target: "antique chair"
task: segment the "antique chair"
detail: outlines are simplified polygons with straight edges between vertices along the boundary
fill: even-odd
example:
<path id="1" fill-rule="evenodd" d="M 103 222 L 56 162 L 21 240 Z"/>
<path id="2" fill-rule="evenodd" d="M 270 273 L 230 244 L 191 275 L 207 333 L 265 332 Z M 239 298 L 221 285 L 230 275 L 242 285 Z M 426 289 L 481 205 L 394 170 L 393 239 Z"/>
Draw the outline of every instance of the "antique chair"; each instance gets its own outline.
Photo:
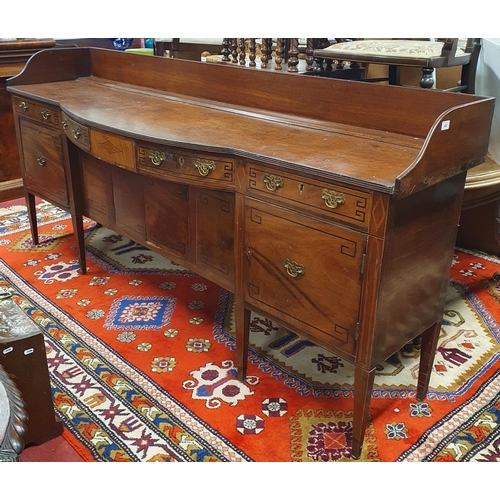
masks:
<path id="1" fill-rule="evenodd" d="M 475 73 L 482 39 L 468 38 L 462 47 L 458 38 L 447 38 L 431 40 L 383 39 L 364 40 L 336 43 L 328 47 L 314 51 L 314 57 L 330 60 L 370 64 L 385 64 L 389 66 L 388 78 L 378 78 L 377 81 L 384 79 L 388 80 L 390 85 L 400 85 L 400 70 L 401 66 L 422 67 L 422 74 L 420 84 L 421 88 L 433 88 L 435 83 L 434 76 L 434 69 L 456 66 L 462 67 L 460 80 L 457 86 L 446 90 L 473 94 L 475 90 Z"/>

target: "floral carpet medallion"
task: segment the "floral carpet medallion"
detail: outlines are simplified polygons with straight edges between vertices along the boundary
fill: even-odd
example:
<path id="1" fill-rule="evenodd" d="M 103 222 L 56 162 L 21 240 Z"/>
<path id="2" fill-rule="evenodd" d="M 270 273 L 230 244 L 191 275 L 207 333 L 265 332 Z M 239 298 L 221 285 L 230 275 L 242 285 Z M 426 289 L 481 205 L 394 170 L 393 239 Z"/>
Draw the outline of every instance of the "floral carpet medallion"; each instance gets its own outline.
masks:
<path id="1" fill-rule="evenodd" d="M 44 202 L 38 212 L 40 245 L 33 248 L 25 208 L 0 212 L 0 287 L 10 289 L 14 300 L 39 326 L 44 334 L 55 412 L 65 425 L 65 437 L 87 461 L 229 461 L 318 462 L 351 460 L 353 393 L 353 366 L 264 317 L 252 313 L 248 376 L 244 383 L 237 380 L 232 295 L 223 289 L 90 220 L 86 220 L 87 274 L 79 273 L 70 217 Z M 415 400 L 419 344 L 408 346 L 378 366 L 370 407 L 370 412 L 361 461 L 498 461 L 500 456 L 499 285 L 500 260 L 493 256 L 457 249 L 451 268 L 450 286 L 428 396 L 422 403 Z"/>

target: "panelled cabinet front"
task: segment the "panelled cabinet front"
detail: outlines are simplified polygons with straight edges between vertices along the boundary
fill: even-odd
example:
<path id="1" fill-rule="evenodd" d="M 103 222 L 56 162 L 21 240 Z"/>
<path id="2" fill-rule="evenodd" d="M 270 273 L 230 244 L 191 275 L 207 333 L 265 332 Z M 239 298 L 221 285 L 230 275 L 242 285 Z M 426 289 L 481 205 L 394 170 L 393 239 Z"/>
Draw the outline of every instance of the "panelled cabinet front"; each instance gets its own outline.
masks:
<path id="1" fill-rule="evenodd" d="M 328 345 L 338 345 L 344 350 L 354 355 L 356 330 L 358 321 L 361 292 L 362 272 L 366 235 L 346 228 L 252 199 L 248 199 L 245 208 L 245 299 L 249 304 L 267 312 Z"/>
<path id="2" fill-rule="evenodd" d="M 63 208 L 69 208 L 68 183 L 65 166 L 65 143 L 60 128 L 60 111 L 56 108 L 24 99 L 14 98 L 14 111 L 18 121 L 17 126 L 22 146 L 21 151 L 21 159 L 23 166 L 24 187 L 34 194 L 42 197 Z"/>

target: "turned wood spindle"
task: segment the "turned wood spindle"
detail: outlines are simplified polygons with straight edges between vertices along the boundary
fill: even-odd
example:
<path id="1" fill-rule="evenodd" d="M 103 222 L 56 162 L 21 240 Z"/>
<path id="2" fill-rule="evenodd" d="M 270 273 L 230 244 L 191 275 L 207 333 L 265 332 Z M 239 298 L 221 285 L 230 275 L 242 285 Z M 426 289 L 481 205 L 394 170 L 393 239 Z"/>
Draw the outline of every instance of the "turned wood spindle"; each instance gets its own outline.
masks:
<path id="1" fill-rule="evenodd" d="M 313 67 L 314 60 L 313 53 L 314 49 L 313 44 L 313 39 L 311 38 L 307 38 L 306 53 L 306 71 L 308 72 L 312 71 L 314 66 Z"/>
<path id="2" fill-rule="evenodd" d="M 256 47 L 255 38 L 250 38 L 249 41 L 249 66 L 251 67 L 255 67 L 256 65 L 255 58 L 256 60 Z"/>
<path id="3" fill-rule="evenodd" d="M 283 60 L 282 56 L 283 52 L 282 43 L 282 38 L 277 38 L 277 44 L 275 62 L 275 70 L 282 70 L 282 65 L 281 65 Z"/>
<path id="4" fill-rule="evenodd" d="M 288 64 L 288 72 L 297 73 L 298 71 L 298 67 L 297 67 L 299 62 L 298 57 L 298 38 L 291 38 L 290 41 L 290 46 Z"/>
<path id="5" fill-rule="evenodd" d="M 261 68 L 263 69 L 267 68 L 268 64 L 268 39 L 264 38 L 262 38 L 261 45 Z"/>
<path id="6" fill-rule="evenodd" d="M 228 38 L 223 38 L 222 47 L 223 47 L 221 52 L 223 56 L 221 61 L 228 62 L 230 61 L 229 55 L 230 55 L 229 45 L 230 47 L 230 39 Z"/>
<path id="7" fill-rule="evenodd" d="M 233 63 L 237 63 L 238 61 L 237 43 L 237 39 L 236 38 L 232 38 L 231 41 L 231 55 L 232 59 L 231 62 Z"/>
<path id="8" fill-rule="evenodd" d="M 241 65 L 245 65 L 246 61 L 245 62 L 246 57 L 245 50 L 245 38 L 239 38 L 239 64 Z"/>

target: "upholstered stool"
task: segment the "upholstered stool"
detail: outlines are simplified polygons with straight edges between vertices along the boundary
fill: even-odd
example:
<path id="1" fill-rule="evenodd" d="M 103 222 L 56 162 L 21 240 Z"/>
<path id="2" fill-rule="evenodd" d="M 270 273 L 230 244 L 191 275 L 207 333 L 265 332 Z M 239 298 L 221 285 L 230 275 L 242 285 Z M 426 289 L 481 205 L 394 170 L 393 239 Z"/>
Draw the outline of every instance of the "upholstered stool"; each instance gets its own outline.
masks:
<path id="1" fill-rule="evenodd" d="M 420 86 L 424 88 L 432 88 L 434 84 L 433 69 L 455 66 L 462 66 L 461 84 L 452 90 L 470 93 L 474 93 L 474 84 L 477 61 L 481 44 L 480 39 L 468 39 L 464 47 L 459 47 L 459 38 L 447 38 L 439 41 L 386 39 L 382 40 L 362 40 L 337 43 L 323 49 L 314 50 L 314 57 L 342 61 L 353 61 L 365 63 L 385 64 L 389 65 L 389 83 L 399 85 L 399 67 L 404 66 L 422 67 L 422 75 Z"/>

